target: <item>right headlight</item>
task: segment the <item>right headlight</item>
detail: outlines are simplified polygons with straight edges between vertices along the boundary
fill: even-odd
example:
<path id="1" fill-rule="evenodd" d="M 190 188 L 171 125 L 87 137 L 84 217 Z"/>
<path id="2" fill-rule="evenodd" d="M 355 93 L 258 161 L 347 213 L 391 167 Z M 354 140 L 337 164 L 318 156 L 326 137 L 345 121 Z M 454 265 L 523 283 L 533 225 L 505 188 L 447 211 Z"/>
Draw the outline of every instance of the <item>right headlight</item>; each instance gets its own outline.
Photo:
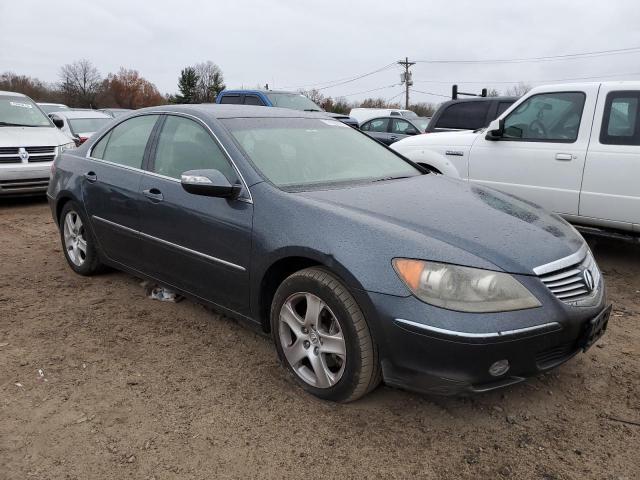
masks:
<path id="1" fill-rule="evenodd" d="M 519 282 L 510 274 L 474 268 L 412 259 L 396 258 L 393 262 L 393 266 L 397 274 L 417 298 L 432 305 L 452 310 L 467 312 L 493 312 L 517 310 L 537 307 L 542 304 Z"/>

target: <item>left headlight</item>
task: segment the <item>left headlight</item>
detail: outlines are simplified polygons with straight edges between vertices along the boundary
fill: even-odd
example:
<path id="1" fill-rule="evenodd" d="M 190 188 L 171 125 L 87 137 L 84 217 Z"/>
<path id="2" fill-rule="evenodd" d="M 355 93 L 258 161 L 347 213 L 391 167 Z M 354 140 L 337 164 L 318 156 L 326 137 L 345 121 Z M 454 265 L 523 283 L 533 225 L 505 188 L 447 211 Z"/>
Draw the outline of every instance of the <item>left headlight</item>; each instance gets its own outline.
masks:
<path id="1" fill-rule="evenodd" d="M 452 310 L 467 312 L 493 312 L 517 310 L 537 307 L 542 304 L 519 282 L 512 276 L 506 273 L 439 263 L 411 259 L 395 258 L 393 262 L 393 267 L 398 275 L 417 298 L 432 305 Z"/>

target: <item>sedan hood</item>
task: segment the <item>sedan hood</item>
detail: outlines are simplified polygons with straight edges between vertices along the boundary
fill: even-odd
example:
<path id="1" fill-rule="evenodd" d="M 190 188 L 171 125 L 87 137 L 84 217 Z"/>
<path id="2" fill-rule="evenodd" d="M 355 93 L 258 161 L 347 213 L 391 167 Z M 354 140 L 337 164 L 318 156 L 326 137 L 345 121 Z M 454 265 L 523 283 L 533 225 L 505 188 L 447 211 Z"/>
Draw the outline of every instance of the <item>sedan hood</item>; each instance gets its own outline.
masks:
<path id="1" fill-rule="evenodd" d="M 435 261 L 444 261 L 520 274 L 533 274 L 533 268 L 572 254 L 583 245 L 584 240 L 570 225 L 556 215 L 548 213 L 537 206 L 495 190 L 438 175 L 423 175 L 418 177 L 378 182 L 349 188 L 306 192 L 300 194 L 308 199 L 325 204 L 334 212 L 352 216 L 354 224 L 364 216 L 370 224 L 376 224 L 394 236 L 388 240 L 396 243 L 398 255 Z M 446 243 L 446 259 L 439 255 Z"/>
<path id="2" fill-rule="evenodd" d="M 55 127 L 0 127 L 0 147 L 21 147 L 44 146 L 57 146 L 68 143 L 70 140 Z"/>

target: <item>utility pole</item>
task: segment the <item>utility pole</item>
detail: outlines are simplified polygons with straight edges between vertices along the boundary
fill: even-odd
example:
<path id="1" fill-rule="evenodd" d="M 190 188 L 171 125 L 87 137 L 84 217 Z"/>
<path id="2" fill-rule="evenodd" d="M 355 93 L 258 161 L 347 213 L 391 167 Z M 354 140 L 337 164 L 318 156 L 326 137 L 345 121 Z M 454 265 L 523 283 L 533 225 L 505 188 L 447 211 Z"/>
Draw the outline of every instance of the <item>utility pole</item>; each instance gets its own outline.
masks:
<path id="1" fill-rule="evenodd" d="M 401 80 L 403 84 L 404 82 L 405 88 L 405 108 L 409 110 L 409 89 L 413 84 L 411 71 L 410 73 L 409 68 L 415 64 L 415 62 L 410 62 L 406 56 L 404 61 L 398 61 L 397 63 L 405 68 L 405 71 L 401 75 Z"/>

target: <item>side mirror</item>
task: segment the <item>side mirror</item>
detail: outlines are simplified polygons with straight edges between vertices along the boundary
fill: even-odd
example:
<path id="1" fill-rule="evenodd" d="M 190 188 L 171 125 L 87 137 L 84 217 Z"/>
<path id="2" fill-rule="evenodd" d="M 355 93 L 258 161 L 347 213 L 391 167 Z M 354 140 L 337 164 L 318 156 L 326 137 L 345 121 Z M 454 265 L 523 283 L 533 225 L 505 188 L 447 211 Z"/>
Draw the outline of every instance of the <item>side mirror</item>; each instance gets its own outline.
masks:
<path id="1" fill-rule="evenodd" d="M 52 120 L 54 124 L 58 129 L 62 129 L 64 126 L 64 121 L 61 119 L 57 117 L 53 117 Z"/>
<path id="2" fill-rule="evenodd" d="M 503 136 L 504 132 L 504 119 L 495 119 L 489 124 L 485 138 L 491 141 L 496 141 L 500 140 Z"/>
<path id="3" fill-rule="evenodd" d="M 410 128 L 403 132 L 407 135 L 418 135 L 420 132 L 418 130 L 411 128 Z"/>
<path id="4" fill-rule="evenodd" d="M 207 169 L 205 170 L 192 170 L 184 172 L 181 176 L 181 184 L 184 190 L 190 193 L 197 195 L 235 199 L 240 195 L 242 188 L 241 184 L 237 183 L 232 185 L 224 175 L 220 171 L 213 169 Z"/>

